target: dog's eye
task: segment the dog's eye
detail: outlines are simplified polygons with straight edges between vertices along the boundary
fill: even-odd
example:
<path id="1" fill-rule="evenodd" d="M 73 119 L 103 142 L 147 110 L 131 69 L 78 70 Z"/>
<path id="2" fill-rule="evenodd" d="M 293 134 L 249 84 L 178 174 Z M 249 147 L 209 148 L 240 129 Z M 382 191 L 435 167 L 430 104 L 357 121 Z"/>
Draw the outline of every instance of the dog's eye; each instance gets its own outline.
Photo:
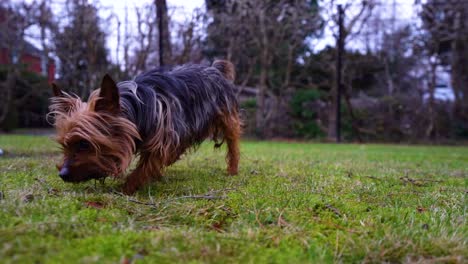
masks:
<path id="1" fill-rule="evenodd" d="M 88 141 L 84 140 L 80 140 L 78 143 L 78 149 L 83 151 L 84 150 L 89 150 L 91 145 L 90 144 Z"/>

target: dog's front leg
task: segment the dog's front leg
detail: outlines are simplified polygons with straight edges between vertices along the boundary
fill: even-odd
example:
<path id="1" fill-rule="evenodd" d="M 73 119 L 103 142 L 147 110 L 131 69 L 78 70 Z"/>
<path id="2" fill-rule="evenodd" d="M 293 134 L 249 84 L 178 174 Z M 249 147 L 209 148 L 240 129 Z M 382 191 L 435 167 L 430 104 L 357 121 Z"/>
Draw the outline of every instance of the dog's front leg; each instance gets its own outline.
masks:
<path id="1" fill-rule="evenodd" d="M 148 154 L 141 154 L 140 160 L 138 164 L 136 169 L 128 176 L 125 183 L 124 183 L 122 191 L 126 194 L 130 195 L 134 193 L 143 186 L 150 182 L 154 179 L 158 179 L 162 177 L 161 170 L 162 168 L 160 160 L 152 155 Z"/>

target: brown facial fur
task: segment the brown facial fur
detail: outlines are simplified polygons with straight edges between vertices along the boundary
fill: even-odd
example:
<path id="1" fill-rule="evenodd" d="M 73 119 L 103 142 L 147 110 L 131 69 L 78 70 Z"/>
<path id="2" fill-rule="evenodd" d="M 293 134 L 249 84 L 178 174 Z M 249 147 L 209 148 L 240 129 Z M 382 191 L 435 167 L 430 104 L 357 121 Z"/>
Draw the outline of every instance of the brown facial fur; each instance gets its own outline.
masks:
<path id="1" fill-rule="evenodd" d="M 124 172 L 131 162 L 132 156 L 136 149 L 134 138 L 139 139 L 139 135 L 134 124 L 117 114 L 103 110 L 95 111 L 95 105 L 102 99 L 98 95 L 100 90 L 96 90 L 91 95 L 88 102 L 83 102 L 78 98 L 69 95 L 64 93 L 62 96 L 52 98 L 52 103 L 50 108 L 55 120 L 54 125 L 57 131 L 56 141 L 62 146 L 64 153 L 63 164 L 57 167 L 61 169 L 67 160 L 69 164 L 70 175 L 64 180 L 74 182 L 81 181 L 113 175 L 116 176 Z M 83 149 L 80 145 L 84 140 L 89 146 Z"/>

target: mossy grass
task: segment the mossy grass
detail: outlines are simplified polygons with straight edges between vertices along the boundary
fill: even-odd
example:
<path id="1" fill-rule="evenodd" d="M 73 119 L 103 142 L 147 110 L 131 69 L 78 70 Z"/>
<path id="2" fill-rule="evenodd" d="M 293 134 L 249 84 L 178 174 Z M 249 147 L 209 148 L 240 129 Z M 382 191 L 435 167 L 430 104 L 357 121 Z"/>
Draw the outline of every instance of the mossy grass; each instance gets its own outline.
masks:
<path id="1" fill-rule="evenodd" d="M 462 147 L 292 143 L 243 141 L 240 174 L 233 177 L 225 175 L 225 150 L 214 150 L 211 143 L 203 144 L 197 151 L 186 155 L 177 163 L 166 170 L 164 180 L 150 185 L 129 198 L 118 192 L 121 181 L 109 179 L 104 183 L 96 182 L 73 184 L 61 182 L 54 165 L 60 161 L 60 150 L 49 137 L 0 135 L 0 147 L 6 152 L 0 158 L 0 258 L 2 263 L 198 263 L 276 263 L 385 262 L 421 262 L 466 263 L 468 257 L 467 242 L 468 235 L 466 195 L 468 191 L 468 148 Z"/>

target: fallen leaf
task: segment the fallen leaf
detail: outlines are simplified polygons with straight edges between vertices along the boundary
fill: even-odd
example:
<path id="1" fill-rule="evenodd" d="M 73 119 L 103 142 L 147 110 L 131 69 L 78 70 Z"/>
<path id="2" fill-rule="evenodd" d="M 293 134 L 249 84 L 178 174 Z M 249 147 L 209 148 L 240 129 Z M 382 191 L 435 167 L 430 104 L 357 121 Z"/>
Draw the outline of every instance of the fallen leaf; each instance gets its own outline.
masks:
<path id="1" fill-rule="evenodd" d="M 219 222 L 215 222 L 217 223 L 213 223 L 211 226 L 215 231 L 223 233 L 221 232 L 224 232 L 223 228 L 223 224 Z"/>
<path id="2" fill-rule="evenodd" d="M 92 207 L 97 209 L 101 209 L 105 206 L 100 202 L 87 201 L 86 203 L 85 201 L 85 205 L 88 207 Z"/>
<path id="3" fill-rule="evenodd" d="M 131 260 L 129 258 L 125 257 L 123 257 L 120 262 L 122 264 L 131 264 Z"/>
<path id="4" fill-rule="evenodd" d="M 21 199 L 22 201 L 28 203 L 26 202 L 30 202 L 34 200 L 34 195 L 32 194 L 28 194 L 24 195 Z"/>
<path id="5" fill-rule="evenodd" d="M 426 209 L 428 208 L 421 207 L 417 207 L 417 211 L 420 213 L 422 213 L 428 210 Z"/>

